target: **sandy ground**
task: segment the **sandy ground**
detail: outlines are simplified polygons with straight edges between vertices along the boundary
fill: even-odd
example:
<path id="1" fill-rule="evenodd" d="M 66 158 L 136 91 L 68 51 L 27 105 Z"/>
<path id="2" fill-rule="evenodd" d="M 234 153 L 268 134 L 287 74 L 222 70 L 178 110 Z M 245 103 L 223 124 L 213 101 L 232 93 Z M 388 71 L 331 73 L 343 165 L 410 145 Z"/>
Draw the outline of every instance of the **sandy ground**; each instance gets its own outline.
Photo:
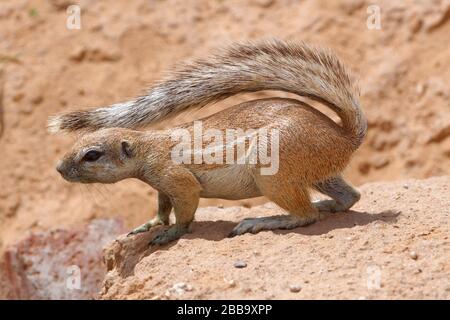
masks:
<path id="1" fill-rule="evenodd" d="M 96 185 L 90 186 L 70 184 L 60 178 L 54 168 L 56 162 L 76 139 L 76 135 L 50 136 L 45 129 L 48 116 L 74 108 L 100 106 L 122 101 L 142 93 L 147 86 L 161 77 L 165 70 L 184 60 L 207 55 L 217 47 L 238 40 L 251 40 L 274 37 L 291 40 L 301 40 L 332 48 L 360 79 L 362 105 L 369 121 L 369 132 L 366 142 L 356 154 L 345 174 L 356 186 L 369 182 L 450 175 L 450 119 L 449 115 L 450 75 L 448 36 L 450 29 L 450 1 L 377 1 L 381 11 L 381 30 L 370 30 L 367 26 L 367 9 L 372 2 L 364 0 L 303 0 L 196 1 L 174 0 L 132 0 L 128 1 L 80 0 L 82 26 L 80 30 L 66 29 L 67 7 L 72 1 L 60 0 L 2 0 L 0 4 L 0 70 L 4 75 L 3 116 L 0 164 L 0 251 L 33 233 L 44 232 L 58 228 L 72 229 L 100 218 L 122 218 L 129 229 L 149 219 L 156 209 L 156 192 L 139 181 L 128 180 L 111 186 Z M 213 113 L 226 107 L 255 97 L 290 96 L 279 92 L 263 92 L 234 97 L 199 112 L 190 113 L 156 126 L 166 127 Z M 201 200 L 201 206 L 221 204 L 227 207 L 242 204 L 245 208 L 266 202 L 264 198 L 236 202 L 217 200 Z"/>
<path id="2" fill-rule="evenodd" d="M 154 236 L 154 232 L 134 237 L 121 236 L 105 249 L 105 261 L 109 269 L 100 298 L 108 299 L 450 299 L 450 262 L 448 254 L 450 247 L 449 235 L 450 201 L 447 196 L 450 189 L 450 176 L 425 180 L 409 180 L 392 183 L 370 183 L 361 187 L 362 199 L 350 212 L 332 214 L 321 221 L 309 226 L 287 231 L 268 231 L 231 238 L 226 236 L 241 218 L 272 215 L 282 213 L 271 203 L 249 209 L 238 207 L 223 208 L 211 207 L 199 210 L 192 232 L 174 243 L 158 248 L 148 249 L 148 242 Z M 246 264 L 245 268 L 236 268 L 235 263 Z"/>

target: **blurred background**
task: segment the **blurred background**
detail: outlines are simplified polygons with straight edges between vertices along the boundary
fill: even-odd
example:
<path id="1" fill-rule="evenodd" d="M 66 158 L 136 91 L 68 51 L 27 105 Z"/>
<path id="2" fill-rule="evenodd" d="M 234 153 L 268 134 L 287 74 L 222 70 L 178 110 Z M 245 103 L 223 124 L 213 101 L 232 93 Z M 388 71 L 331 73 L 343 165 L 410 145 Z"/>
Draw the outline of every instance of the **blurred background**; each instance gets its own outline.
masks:
<path id="1" fill-rule="evenodd" d="M 3 134 L 0 140 L 0 250 L 31 233 L 55 228 L 77 226 L 97 218 L 122 217 L 126 228 L 131 228 L 149 219 L 156 209 L 156 192 L 142 182 L 129 180 L 112 185 L 78 185 L 65 182 L 55 170 L 55 163 L 76 139 L 77 135 L 51 136 L 46 131 L 46 119 L 51 115 L 76 108 L 96 107 L 126 100 L 140 94 L 174 65 L 191 58 L 206 56 L 216 48 L 234 41 L 273 38 L 308 41 L 313 44 L 332 48 L 359 79 L 362 105 L 370 124 L 368 137 L 346 171 L 346 175 L 356 186 L 367 182 L 436 176 L 450 174 L 450 64 L 450 2 L 446 1 L 285 0 L 190 0 L 129 0 L 125 1 L 87 0 L 0 0 L 0 69 L 3 73 L 4 88 L 3 103 Z M 284 92 L 263 92 L 237 96 L 195 113 L 190 113 L 157 126 L 166 127 L 204 116 L 248 99 L 275 96 L 288 97 Z M 75 3 L 80 7 L 80 28 L 72 28 L 68 6 Z M 202 200 L 201 205 L 232 205 L 236 203 L 220 200 Z M 238 202 L 246 206 L 262 203 L 264 198 Z M 377 7 L 380 13 L 378 26 L 376 18 Z"/>

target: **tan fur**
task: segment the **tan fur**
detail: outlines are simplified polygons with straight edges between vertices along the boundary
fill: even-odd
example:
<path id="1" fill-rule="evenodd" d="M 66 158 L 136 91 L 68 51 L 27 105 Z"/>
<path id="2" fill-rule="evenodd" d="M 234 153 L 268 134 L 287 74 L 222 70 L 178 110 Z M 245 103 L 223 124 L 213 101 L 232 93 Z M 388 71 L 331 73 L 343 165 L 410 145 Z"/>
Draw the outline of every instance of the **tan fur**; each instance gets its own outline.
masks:
<path id="1" fill-rule="evenodd" d="M 243 82 L 249 74 L 249 58 L 257 59 L 255 66 L 262 68 L 274 66 L 270 58 L 280 60 L 285 69 L 272 70 L 277 81 L 286 85 L 290 84 L 283 77 L 300 76 L 301 80 L 291 79 L 292 83 L 300 86 L 300 90 L 282 87 L 278 89 L 303 94 L 323 102 L 337 112 L 342 120 L 342 126 L 338 125 L 323 114 L 310 106 L 297 100 L 276 98 L 249 101 L 202 119 L 203 130 L 216 129 L 223 133 L 229 128 L 278 130 L 280 134 L 278 171 L 272 175 L 262 175 L 260 169 L 266 166 L 260 162 L 240 164 L 175 163 L 170 155 L 177 142 L 172 139 L 175 130 L 185 129 L 193 134 L 195 124 L 189 123 L 166 130 L 150 130 L 142 132 L 123 128 L 106 128 L 84 135 L 58 165 L 58 170 L 68 181 L 111 183 L 127 178 L 141 179 L 159 191 L 159 210 L 156 218 L 136 229 L 132 233 L 144 232 L 156 224 L 168 224 L 168 216 L 173 206 L 176 218 L 176 225 L 156 237 L 152 243 L 163 244 L 184 234 L 194 217 L 200 197 L 240 199 L 264 195 L 292 215 L 245 220 L 234 229 L 232 235 L 276 228 L 293 228 L 317 221 L 320 211 L 346 210 L 359 199 L 359 194 L 339 176 L 365 135 L 366 123 L 358 103 L 358 98 L 352 82 L 339 61 L 327 51 L 316 51 L 303 44 L 296 46 L 277 42 L 270 45 L 236 47 L 209 63 L 203 61 L 183 71 L 181 78 L 166 81 L 178 81 L 182 89 L 186 81 L 194 79 L 193 88 L 198 87 L 201 92 L 190 92 L 186 97 L 182 91 L 175 91 L 173 99 L 184 105 L 180 108 L 168 106 L 166 111 L 162 105 L 144 113 L 152 119 L 159 119 L 184 109 L 204 104 L 230 95 L 227 90 L 234 94 L 239 91 L 255 91 L 257 86 L 246 88 Z M 97 128 L 98 125 L 107 127 L 117 121 L 120 126 L 133 126 L 149 122 L 142 117 L 123 122 L 123 118 L 113 118 L 103 121 L 95 110 L 81 115 L 78 122 L 76 114 L 57 120 L 61 129 Z M 217 75 L 220 67 L 232 77 L 222 81 L 223 93 L 217 88 L 220 79 L 212 78 L 209 85 L 213 92 L 208 96 L 206 85 L 200 84 L 199 75 L 208 76 L 206 65 Z M 312 188 L 330 196 L 332 200 L 312 204 L 308 192 Z M 102 153 L 97 161 L 84 161 L 87 152 L 93 149 Z M 238 78 L 240 70 L 233 70 L 239 65 L 242 69 L 243 77 Z M 249 150 L 255 146 L 254 140 L 247 142 Z M 262 88 L 273 88 L 278 85 L 257 85 Z M 274 83 L 263 71 L 265 81 Z M 224 65 L 224 56 L 231 63 Z M 209 144 L 204 138 L 202 148 Z M 133 113 L 127 113 L 134 118 L 138 116 Z M 262 82 L 254 78 L 252 83 Z M 235 88 L 230 89 L 230 84 L 235 84 Z M 255 71 L 256 76 L 262 74 Z"/>

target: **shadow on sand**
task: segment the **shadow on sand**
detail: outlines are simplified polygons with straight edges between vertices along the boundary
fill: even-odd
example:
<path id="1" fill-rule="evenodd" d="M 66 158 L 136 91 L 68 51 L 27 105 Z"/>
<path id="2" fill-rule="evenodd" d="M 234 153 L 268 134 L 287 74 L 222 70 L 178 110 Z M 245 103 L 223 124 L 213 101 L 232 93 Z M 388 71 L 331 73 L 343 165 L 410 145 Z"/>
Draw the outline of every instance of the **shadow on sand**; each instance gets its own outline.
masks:
<path id="1" fill-rule="evenodd" d="M 295 233 L 305 235 L 322 235 L 336 229 L 349 229 L 358 226 L 366 225 L 376 221 L 381 221 L 387 223 L 395 223 L 400 213 L 389 210 L 377 213 L 360 212 L 351 210 L 351 211 L 339 213 L 330 213 L 324 219 L 310 225 L 289 230 L 281 230 L 261 231 L 264 232 L 272 232 L 276 234 L 282 234 Z M 158 232 L 165 227 L 156 227 L 148 232 L 134 236 L 128 237 L 122 236 L 117 240 L 120 245 L 120 250 L 116 251 L 121 257 L 116 256 L 122 261 L 116 261 L 114 264 L 120 268 L 119 272 L 124 276 L 132 275 L 136 264 L 145 257 L 157 251 L 162 251 L 167 250 L 178 242 L 178 240 L 163 246 L 154 246 L 150 247 L 149 243 Z M 235 222 L 219 220 L 217 221 L 197 221 L 192 223 L 191 233 L 184 235 L 182 239 L 202 239 L 210 241 L 220 241 L 228 237 L 229 234 L 238 223 Z M 120 266 L 116 265 L 119 262 Z"/>

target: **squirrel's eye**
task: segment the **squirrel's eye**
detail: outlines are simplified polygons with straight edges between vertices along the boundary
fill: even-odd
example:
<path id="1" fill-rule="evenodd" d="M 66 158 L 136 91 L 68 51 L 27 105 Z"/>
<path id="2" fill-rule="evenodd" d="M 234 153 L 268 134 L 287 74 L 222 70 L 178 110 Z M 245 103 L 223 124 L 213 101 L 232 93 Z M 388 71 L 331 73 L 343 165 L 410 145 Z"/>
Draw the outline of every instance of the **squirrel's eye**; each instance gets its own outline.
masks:
<path id="1" fill-rule="evenodd" d="M 88 162 L 92 162 L 97 160 L 101 157 L 103 153 L 99 151 L 94 150 L 90 150 L 84 155 L 83 160 Z"/>

